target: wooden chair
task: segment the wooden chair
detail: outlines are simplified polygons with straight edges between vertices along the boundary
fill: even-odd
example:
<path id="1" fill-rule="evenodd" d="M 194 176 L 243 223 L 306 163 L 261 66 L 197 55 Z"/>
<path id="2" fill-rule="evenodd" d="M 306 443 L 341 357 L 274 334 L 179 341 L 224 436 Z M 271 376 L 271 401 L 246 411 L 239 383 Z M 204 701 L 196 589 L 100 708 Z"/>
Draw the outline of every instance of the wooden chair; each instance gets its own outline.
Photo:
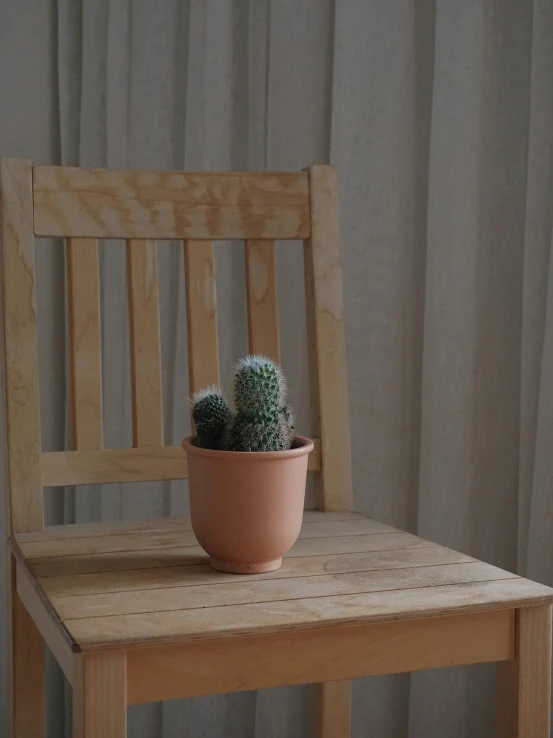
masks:
<path id="1" fill-rule="evenodd" d="M 45 738 L 44 654 L 47 643 L 74 689 L 74 738 L 123 738 L 126 734 L 126 705 L 291 684 L 316 683 L 316 736 L 344 738 L 350 733 L 350 678 L 484 662 L 499 662 L 499 737 L 549 738 L 552 590 L 353 512 L 335 169 L 315 165 L 305 173 L 249 174 L 122 172 L 33 166 L 23 159 L 1 162 L 1 180 L 7 499 L 8 503 L 12 736 L 19 738 Z M 163 446 L 156 239 L 184 239 L 186 277 L 190 383 L 192 390 L 219 380 L 213 239 L 245 239 L 250 350 L 279 358 L 274 239 L 303 239 L 313 424 L 316 447 L 309 464 L 317 479 L 318 511 L 307 512 L 301 536 L 280 571 L 246 578 L 212 572 L 185 519 L 43 528 L 43 487 L 186 478 L 188 465 L 182 449 Z M 34 236 L 67 237 L 67 261 L 73 441 L 72 451 L 44 452 L 41 446 L 35 297 Z M 103 448 L 98 239 L 107 237 L 127 240 L 134 446 L 130 449 Z"/>

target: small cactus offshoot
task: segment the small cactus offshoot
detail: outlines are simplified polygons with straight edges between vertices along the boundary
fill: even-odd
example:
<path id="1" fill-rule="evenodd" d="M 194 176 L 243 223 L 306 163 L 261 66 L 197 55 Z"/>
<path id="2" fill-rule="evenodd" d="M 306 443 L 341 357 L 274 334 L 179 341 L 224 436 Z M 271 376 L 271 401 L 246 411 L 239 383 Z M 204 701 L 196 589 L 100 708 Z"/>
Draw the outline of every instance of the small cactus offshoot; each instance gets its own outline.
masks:
<path id="1" fill-rule="evenodd" d="M 231 411 L 218 387 L 210 386 L 194 394 L 191 399 L 192 405 L 192 417 L 196 427 L 196 445 L 204 448 L 223 449 L 223 437 L 228 424 L 232 416 Z"/>
<path id="2" fill-rule="evenodd" d="M 212 387 L 195 394 L 192 399 L 193 407 L 192 415 L 197 429 L 197 445 L 206 448 L 246 452 L 281 451 L 291 448 L 294 436 L 294 413 L 286 401 L 287 390 L 285 378 L 281 369 L 269 358 L 258 355 L 244 357 L 234 367 L 234 395 L 236 414 L 231 412 L 218 389 Z"/>

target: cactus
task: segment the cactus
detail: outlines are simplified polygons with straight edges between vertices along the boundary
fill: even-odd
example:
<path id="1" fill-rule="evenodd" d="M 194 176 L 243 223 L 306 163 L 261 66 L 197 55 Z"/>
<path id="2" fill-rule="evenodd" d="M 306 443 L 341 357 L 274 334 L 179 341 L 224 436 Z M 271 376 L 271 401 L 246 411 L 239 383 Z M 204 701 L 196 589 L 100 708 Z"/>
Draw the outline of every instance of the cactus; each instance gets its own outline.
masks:
<path id="1" fill-rule="evenodd" d="M 276 364 L 266 357 L 261 355 L 252 355 L 244 357 L 237 362 L 234 369 L 234 394 L 237 411 L 256 412 L 270 411 L 284 406 L 286 394 L 286 382 L 282 371 Z"/>
<path id="2" fill-rule="evenodd" d="M 210 386 L 194 394 L 191 399 L 192 407 L 192 417 L 196 427 L 196 445 L 203 448 L 218 449 L 223 449 L 223 437 L 232 417 L 231 411 L 222 395 L 221 391 L 218 387 Z"/>
<path id="3" fill-rule="evenodd" d="M 236 416 L 232 413 L 218 387 L 209 387 L 191 396 L 192 416 L 196 426 L 197 436 L 194 442 L 199 447 L 217 450 L 250 451 L 280 451 L 290 449 L 294 436 L 294 415 L 291 407 L 286 401 L 286 382 L 281 369 L 267 357 L 258 355 L 244 357 L 235 365 L 234 390 Z"/>
<path id="4" fill-rule="evenodd" d="M 290 407 L 286 404 L 286 384 L 284 376 L 280 368 L 265 356 L 246 356 L 235 365 L 234 386 L 234 393 L 237 412 L 235 417 L 230 417 L 223 444 L 228 450 L 243 451 L 278 451 L 290 449 L 293 437 L 293 414 Z"/>
<path id="5" fill-rule="evenodd" d="M 248 452 L 277 451 L 287 450 L 289 446 L 287 435 L 283 433 L 279 424 L 272 424 L 266 425 L 249 419 L 240 412 L 231 420 L 225 439 L 226 450 Z"/>
<path id="6" fill-rule="evenodd" d="M 283 429 L 287 436 L 288 442 L 288 447 L 289 449 L 292 445 L 295 433 L 295 415 L 293 410 L 291 406 L 287 403 L 281 408 L 281 422 Z"/>

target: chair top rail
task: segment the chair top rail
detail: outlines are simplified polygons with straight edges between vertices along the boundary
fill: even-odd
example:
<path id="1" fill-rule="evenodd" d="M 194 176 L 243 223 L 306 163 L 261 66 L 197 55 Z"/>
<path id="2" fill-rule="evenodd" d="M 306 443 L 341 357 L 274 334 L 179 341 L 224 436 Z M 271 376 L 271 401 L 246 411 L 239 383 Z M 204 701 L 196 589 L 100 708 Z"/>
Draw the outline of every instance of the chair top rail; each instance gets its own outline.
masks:
<path id="1" fill-rule="evenodd" d="M 128 171 L 40 166 L 34 168 L 34 231 L 36 236 L 51 237 L 129 238 L 162 239 L 304 239 L 310 237 L 310 211 L 309 182 L 307 173 L 240 173 Z"/>

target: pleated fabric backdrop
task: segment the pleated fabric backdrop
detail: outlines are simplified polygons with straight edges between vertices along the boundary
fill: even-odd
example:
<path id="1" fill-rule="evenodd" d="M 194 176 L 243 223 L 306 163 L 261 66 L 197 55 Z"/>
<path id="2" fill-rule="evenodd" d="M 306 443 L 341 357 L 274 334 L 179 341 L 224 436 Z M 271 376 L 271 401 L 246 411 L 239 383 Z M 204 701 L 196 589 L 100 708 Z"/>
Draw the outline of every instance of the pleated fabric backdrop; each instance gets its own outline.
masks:
<path id="1" fill-rule="evenodd" d="M 344 283 L 356 508 L 380 519 L 553 585 L 553 277 L 551 265 L 553 176 L 553 0 L 157 0 L 58 0 L 57 36 L 60 137 L 63 164 L 100 167 L 211 170 L 296 170 L 314 162 L 339 166 Z M 491 738 L 494 669 L 483 667 L 357 681 L 354 686 L 353 737 L 405 738 Z M 130 738 L 299 738 L 310 734 L 310 690 L 307 686 L 131 708 L 129 722 Z M 125 246 L 106 241 L 101 249 L 106 446 L 131 445 Z M 45 447 L 61 449 L 68 438 L 62 250 L 54 244 L 39 255 L 39 302 Z M 175 242 L 159 246 L 166 442 L 177 444 L 189 429 L 183 250 Z M 47 505 L 51 519 L 60 522 L 181 514 L 188 509 L 184 482 L 53 492 Z M 278 245 L 278 269 L 284 369 L 288 374 L 301 430 L 309 431 L 301 246 L 295 243 Z M 217 244 L 217 278 L 222 376 L 247 348 L 243 246 L 237 243 Z M 70 700 L 58 671 L 51 667 L 50 725 L 61 736 Z"/>

